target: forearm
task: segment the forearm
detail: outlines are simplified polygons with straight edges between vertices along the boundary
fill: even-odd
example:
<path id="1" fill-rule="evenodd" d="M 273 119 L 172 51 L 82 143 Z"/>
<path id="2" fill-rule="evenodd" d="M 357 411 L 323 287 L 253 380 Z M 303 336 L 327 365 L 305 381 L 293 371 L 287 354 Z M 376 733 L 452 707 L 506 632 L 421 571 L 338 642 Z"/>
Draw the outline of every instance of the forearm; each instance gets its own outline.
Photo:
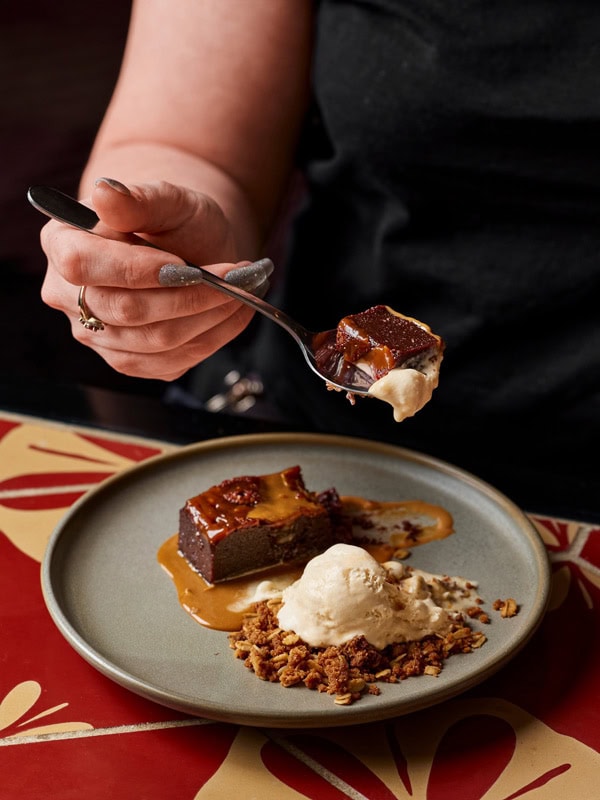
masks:
<path id="1" fill-rule="evenodd" d="M 82 194 L 89 194 L 94 178 L 102 175 L 129 182 L 166 180 L 205 193 L 218 202 L 231 223 L 241 250 L 256 256 L 272 224 L 287 185 L 300 129 L 308 103 L 312 39 L 312 0 L 255 0 L 239 3 L 234 0 L 200 0 L 187 4 L 173 4 L 165 0 L 135 0 L 131 26 L 121 74 L 82 182 Z"/>

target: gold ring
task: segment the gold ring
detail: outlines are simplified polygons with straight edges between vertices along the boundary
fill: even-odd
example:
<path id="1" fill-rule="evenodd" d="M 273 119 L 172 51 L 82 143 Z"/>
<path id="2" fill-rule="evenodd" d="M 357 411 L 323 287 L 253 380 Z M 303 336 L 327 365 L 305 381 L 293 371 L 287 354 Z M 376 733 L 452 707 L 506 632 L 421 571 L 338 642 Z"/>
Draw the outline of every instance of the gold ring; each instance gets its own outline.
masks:
<path id="1" fill-rule="evenodd" d="M 85 286 L 81 286 L 79 291 L 78 302 L 80 312 L 79 321 L 86 329 L 91 330 L 95 332 L 103 330 L 105 326 L 103 322 L 98 318 L 91 315 L 85 301 L 85 292 L 86 288 Z"/>

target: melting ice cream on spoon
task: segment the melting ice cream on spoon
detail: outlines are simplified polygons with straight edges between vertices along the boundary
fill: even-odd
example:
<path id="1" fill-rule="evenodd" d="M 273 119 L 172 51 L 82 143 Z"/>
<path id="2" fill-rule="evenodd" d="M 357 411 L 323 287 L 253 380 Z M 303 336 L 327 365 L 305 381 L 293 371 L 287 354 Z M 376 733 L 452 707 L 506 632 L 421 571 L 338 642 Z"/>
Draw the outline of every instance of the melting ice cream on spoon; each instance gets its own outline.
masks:
<path id="1" fill-rule="evenodd" d="M 441 337 L 433 333 L 428 325 L 398 312 L 385 305 L 377 305 L 357 314 L 346 316 L 338 323 L 335 341 L 320 350 L 320 357 L 329 370 L 333 369 L 343 383 L 344 371 L 360 369 L 370 382 L 368 395 L 389 403 L 394 408 L 394 419 L 398 422 L 417 413 L 430 400 L 439 380 L 439 371 L 445 345 Z M 349 400 L 354 403 L 354 397 L 349 393 Z"/>

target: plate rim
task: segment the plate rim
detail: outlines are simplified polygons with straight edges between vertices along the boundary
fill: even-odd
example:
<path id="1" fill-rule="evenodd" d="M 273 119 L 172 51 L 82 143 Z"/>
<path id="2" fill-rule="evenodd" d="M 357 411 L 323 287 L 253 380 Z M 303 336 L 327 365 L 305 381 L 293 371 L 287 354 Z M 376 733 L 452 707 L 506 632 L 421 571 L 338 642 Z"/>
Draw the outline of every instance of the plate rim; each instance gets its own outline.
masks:
<path id="1" fill-rule="evenodd" d="M 95 669 L 124 688 L 150 701 L 191 716 L 252 727 L 256 726 L 294 729 L 314 727 L 336 727 L 367 723 L 406 715 L 432 706 L 461 694 L 488 679 L 516 656 L 530 640 L 541 624 L 549 605 L 551 570 L 548 553 L 539 532 L 523 510 L 505 494 L 473 473 L 444 460 L 412 449 L 375 440 L 343 435 L 295 432 L 270 432 L 218 437 L 188 444 L 148 458 L 124 468 L 104 480 L 75 501 L 61 518 L 48 540 L 41 566 L 41 584 L 44 603 L 54 623 L 69 645 Z M 531 621 L 514 644 L 485 667 L 462 679 L 457 686 L 432 688 L 426 699 L 419 697 L 381 708 L 358 703 L 340 709 L 324 708 L 323 718 L 313 710 L 296 709 L 293 718 L 283 720 L 280 713 L 273 714 L 268 708 L 254 710 L 251 717 L 227 710 L 217 702 L 203 700 L 201 708 L 188 694 L 175 694 L 134 675 L 119 665 L 112 663 L 92 646 L 77 630 L 62 607 L 54 587 L 52 573 L 53 561 L 69 523 L 88 504 L 102 500 L 102 495 L 109 493 L 115 484 L 122 484 L 172 461 L 182 461 L 203 453 L 241 447 L 246 448 L 264 444 L 275 445 L 287 444 L 313 445 L 379 453 L 417 464 L 450 477 L 483 494 L 519 525 L 535 558 L 535 571 L 540 576 L 532 602 Z"/>

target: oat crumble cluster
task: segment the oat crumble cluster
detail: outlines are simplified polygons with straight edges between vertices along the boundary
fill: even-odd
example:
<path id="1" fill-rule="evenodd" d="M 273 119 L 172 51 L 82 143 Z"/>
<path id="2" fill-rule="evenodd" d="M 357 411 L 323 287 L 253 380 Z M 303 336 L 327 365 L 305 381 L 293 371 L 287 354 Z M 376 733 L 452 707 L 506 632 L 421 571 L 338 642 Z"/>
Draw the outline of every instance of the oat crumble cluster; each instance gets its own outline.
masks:
<path id="1" fill-rule="evenodd" d="M 409 677 L 423 675 L 438 676 L 442 670 L 445 660 L 454 654 L 471 652 L 485 644 L 486 635 L 467 626 L 462 615 L 457 615 L 451 630 L 446 636 L 430 635 L 418 641 L 392 644 L 381 651 L 370 645 L 364 637 L 356 637 L 344 645 L 321 648 L 310 647 L 295 633 L 282 630 L 278 625 L 277 613 L 281 605 L 280 599 L 257 602 L 252 613 L 247 615 L 240 631 L 229 634 L 230 645 L 239 659 L 261 679 L 289 687 L 303 684 L 310 689 L 334 695 L 334 702 L 339 705 L 351 705 L 364 694 L 381 694 L 377 683 L 397 683 Z M 490 622 L 480 610 L 474 608 L 469 616 L 477 617 L 480 622 Z"/>
<path id="2" fill-rule="evenodd" d="M 517 603 L 512 597 L 505 600 L 499 599 L 495 600 L 492 607 L 495 611 L 499 611 L 502 618 L 510 618 L 515 616 L 518 612 L 519 608 Z"/>

